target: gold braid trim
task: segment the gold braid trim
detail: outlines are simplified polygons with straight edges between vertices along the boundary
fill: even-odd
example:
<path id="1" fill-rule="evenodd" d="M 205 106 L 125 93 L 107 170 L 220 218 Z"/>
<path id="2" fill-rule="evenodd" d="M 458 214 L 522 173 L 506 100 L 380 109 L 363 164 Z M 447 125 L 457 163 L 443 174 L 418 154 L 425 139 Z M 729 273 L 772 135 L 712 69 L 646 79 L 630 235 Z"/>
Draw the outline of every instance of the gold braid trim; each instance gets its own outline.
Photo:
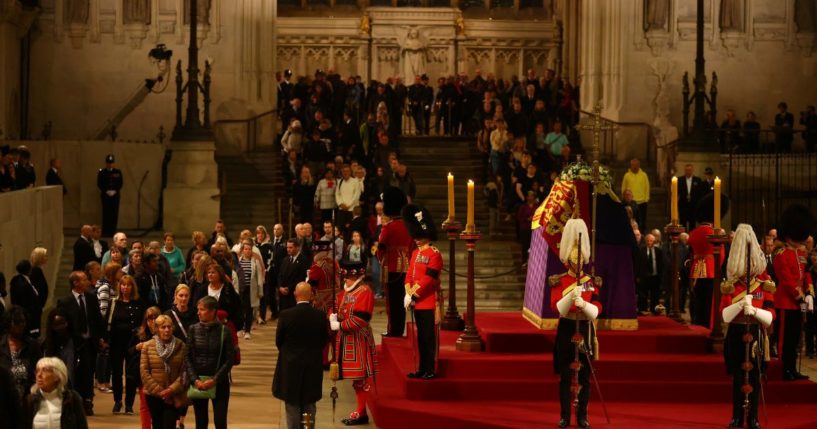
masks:
<path id="1" fill-rule="evenodd" d="M 731 294 L 733 293 L 735 289 L 734 285 L 737 281 L 739 279 L 728 279 L 722 283 L 721 286 L 721 293 L 724 294 Z"/>
<path id="2" fill-rule="evenodd" d="M 776 285 L 773 281 L 769 280 L 763 280 L 762 282 L 761 280 L 761 285 L 764 291 L 771 293 L 775 293 L 776 289 Z"/>
<path id="3" fill-rule="evenodd" d="M 567 272 L 564 273 L 552 275 L 548 277 L 548 284 L 552 287 L 556 286 L 560 281 L 560 280 L 563 276 L 567 275 Z"/>

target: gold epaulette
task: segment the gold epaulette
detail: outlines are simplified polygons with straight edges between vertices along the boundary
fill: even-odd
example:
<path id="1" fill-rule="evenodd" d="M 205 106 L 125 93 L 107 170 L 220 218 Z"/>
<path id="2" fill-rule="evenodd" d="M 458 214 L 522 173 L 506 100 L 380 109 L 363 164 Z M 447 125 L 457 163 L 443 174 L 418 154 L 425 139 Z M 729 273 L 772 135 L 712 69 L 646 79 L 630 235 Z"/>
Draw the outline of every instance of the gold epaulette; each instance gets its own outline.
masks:
<path id="1" fill-rule="evenodd" d="M 434 251 L 434 252 L 439 254 L 440 253 L 439 249 L 432 245 L 432 246 L 429 247 Z"/>
<path id="2" fill-rule="evenodd" d="M 601 276 L 596 276 L 594 277 L 593 278 L 593 282 L 596 288 L 601 288 L 602 284 L 603 284 L 603 280 Z"/>
<path id="3" fill-rule="evenodd" d="M 726 294 L 731 294 L 735 291 L 735 287 L 734 285 L 737 281 L 737 279 L 728 279 L 721 283 L 721 294 L 728 295 Z"/>
<path id="4" fill-rule="evenodd" d="M 762 280 L 761 283 L 762 289 L 767 292 L 771 293 L 775 293 L 776 289 L 776 283 L 770 280 Z"/>
<path id="5" fill-rule="evenodd" d="M 776 257 L 786 249 L 785 246 L 775 246 L 775 247 L 772 253 L 773 258 Z"/>
<path id="6" fill-rule="evenodd" d="M 567 272 L 564 273 L 552 275 L 548 277 L 548 284 L 552 287 L 556 286 L 560 281 L 560 279 L 566 275 L 567 275 Z"/>

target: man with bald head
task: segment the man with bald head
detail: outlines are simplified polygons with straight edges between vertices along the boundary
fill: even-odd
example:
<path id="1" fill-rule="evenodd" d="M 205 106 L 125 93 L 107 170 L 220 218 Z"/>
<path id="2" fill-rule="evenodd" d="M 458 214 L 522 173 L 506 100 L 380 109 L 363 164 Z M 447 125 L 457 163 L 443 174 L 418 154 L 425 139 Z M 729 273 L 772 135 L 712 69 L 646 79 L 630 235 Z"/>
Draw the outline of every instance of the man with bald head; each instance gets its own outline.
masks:
<path id="1" fill-rule="evenodd" d="M 285 402 L 287 425 L 289 429 L 302 429 L 301 417 L 304 412 L 311 416 L 312 428 L 315 427 L 316 402 L 321 399 L 323 374 L 322 351 L 328 340 L 327 317 L 324 312 L 314 308 L 311 303 L 312 295 L 312 286 L 305 282 L 300 282 L 295 287 L 294 296 L 297 303 L 294 307 L 281 311 L 278 321 L 276 336 L 276 346 L 280 350 L 274 376 L 272 389 L 275 397 Z"/>
<path id="2" fill-rule="evenodd" d="M 75 271 L 80 271 L 84 269 L 85 265 L 95 259 L 94 249 L 92 240 L 93 228 L 89 225 L 83 225 L 81 228 L 80 235 L 73 245 L 74 258 L 73 269 Z"/>

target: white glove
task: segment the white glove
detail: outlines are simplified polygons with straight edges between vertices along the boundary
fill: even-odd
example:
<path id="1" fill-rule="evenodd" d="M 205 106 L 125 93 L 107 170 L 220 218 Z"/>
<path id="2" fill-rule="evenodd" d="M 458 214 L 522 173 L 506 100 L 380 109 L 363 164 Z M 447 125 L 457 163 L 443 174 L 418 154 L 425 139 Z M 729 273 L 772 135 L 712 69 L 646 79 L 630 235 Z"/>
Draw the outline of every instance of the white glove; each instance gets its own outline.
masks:
<path id="1" fill-rule="evenodd" d="M 584 308 L 586 303 L 580 295 L 579 297 L 575 298 L 574 299 L 574 303 L 575 307 L 579 309 L 583 309 Z"/>
<path id="2" fill-rule="evenodd" d="M 333 331 L 339 331 L 340 327 L 340 323 L 336 320 L 330 320 L 330 329 Z"/>
<path id="3" fill-rule="evenodd" d="M 117 191 L 113 190 L 108 190 L 110 191 L 106 191 L 106 195 L 111 196 L 112 198 L 112 196 L 116 195 Z"/>
<path id="4" fill-rule="evenodd" d="M 411 304 L 412 300 L 412 299 L 411 295 L 406 294 L 404 297 L 404 305 L 405 309 L 408 309 Z"/>
<path id="5" fill-rule="evenodd" d="M 578 298 L 581 298 L 581 286 L 577 284 L 573 291 L 572 290 L 574 300 Z"/>
<path id="6" fill-rule="evenodd" d="M 747 293 L 747 294 L 744 298 L 743 306 L 746 307 L 753 307 L 752 300 L 753 302 L 753 295 Z"/>
<path id="7" fill-rule="evenodd" d="M 757 309 L 753 306 L 744 306 L 744 315 L 753 317 L 757 312 Z"/>
<path id="8" fill-rule="evenodd" d="M 807 311 L 814 311 L 814 299 L 812 295 L 808 295 L 805 297 L 805 301 L 807 306 Z"/>
<path id="9" fill-rule="evenodd" d="M 338 322 L 338 318 L 336 313 L 332 313 L 329 317 L 330 322 Z"/>

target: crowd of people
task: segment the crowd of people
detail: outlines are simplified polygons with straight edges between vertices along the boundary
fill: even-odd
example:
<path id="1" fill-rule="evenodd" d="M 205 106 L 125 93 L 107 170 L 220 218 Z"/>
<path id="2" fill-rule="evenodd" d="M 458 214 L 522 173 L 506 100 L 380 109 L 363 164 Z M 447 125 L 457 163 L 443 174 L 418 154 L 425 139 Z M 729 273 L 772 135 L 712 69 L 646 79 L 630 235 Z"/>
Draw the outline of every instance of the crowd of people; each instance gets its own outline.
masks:
<path id="1" fill-rule="evenodd" d="M 800 112 L 797 124 L 802 125 L 802 130 L 795 131 L 796 124 L 794 115 L 788 111 L 788 105 L 785 101 L 777 104 L 777 112 L 774 117 L 774 121 L 766 129 L 772 131 L 765 140 L 761 134 L 763 128 L 754 111 L 747 112 L 743 122 L 739 119 L 735 110 L 731 109 L 727 110 L 725 119 L 721 123 L 719 129 L 719 138 L 722 152 L 729 153 L 751 154 L 756 153 L 792 153 L 795 136 L 799 133 L 803 139 L 805 152 L 814 153 L 817 149 L 817 113 L 813 105 L 806 106 L 806 110 Z"/>
<path id="2" fill-rule="evenodd" d="M 37 174 L 34 166 L 31 161 L 31 151 L 27 146 L 23 145 L 12 147 L 9 145 L 0 146 L 0 192 L 7 192 L 24 189 L 33 188 L 35 185 Z M 60 174 L 62 166 L 60 159 L 54 158 L 50 160 L 49 168 L 45 173 L 45 181 L 47 186 L 58 185 L 63 186 L 63 194 L 68 193 L 65 187 Z"/>

